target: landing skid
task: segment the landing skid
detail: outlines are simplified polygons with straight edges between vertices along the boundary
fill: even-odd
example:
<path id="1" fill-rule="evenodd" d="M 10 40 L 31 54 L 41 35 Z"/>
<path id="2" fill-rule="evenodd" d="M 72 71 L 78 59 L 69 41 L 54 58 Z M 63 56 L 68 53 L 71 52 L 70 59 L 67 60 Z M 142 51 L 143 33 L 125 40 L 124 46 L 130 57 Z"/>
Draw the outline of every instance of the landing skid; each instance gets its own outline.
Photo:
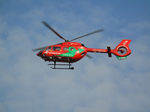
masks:
<path id="1" fill-rule="evenodd" d="M 71 63 L 65 64 L 56 64 L 56 62 L 54 62 L 54 64 L 47 64 L 51 66 L 52 65 L 52 67 L 50 68 L 55 69 L 68 69 L 73 70 L 74 68 L 75 67 L 71 67 Z M 57 66 L 69 66 L 67 67 L 55 67 Z"/>

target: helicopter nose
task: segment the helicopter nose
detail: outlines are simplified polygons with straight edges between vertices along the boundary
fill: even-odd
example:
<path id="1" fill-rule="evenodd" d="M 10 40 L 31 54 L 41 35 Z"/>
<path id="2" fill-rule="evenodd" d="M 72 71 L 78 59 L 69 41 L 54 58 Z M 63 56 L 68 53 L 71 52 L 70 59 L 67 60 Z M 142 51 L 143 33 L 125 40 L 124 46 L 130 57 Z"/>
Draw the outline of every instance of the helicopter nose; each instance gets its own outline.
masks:
<path id="1" fill-rule="evenodd" d="M 36 55 L 41 57 L 42 55 L 42 51 L 41 51 L 37 53 L 38 54 Z"/>

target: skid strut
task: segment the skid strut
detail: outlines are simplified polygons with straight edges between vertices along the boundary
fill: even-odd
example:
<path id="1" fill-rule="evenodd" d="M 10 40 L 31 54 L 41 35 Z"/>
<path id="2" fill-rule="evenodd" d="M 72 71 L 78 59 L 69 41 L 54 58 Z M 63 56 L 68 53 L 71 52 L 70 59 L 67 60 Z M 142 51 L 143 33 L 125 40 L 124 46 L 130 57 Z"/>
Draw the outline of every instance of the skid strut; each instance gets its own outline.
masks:
<path id="1" fill-rule="evenodd" d="M 71 67 L 71 63 L 69 62 L 70 63 L 58 64 L 54 61 L 54 63 L 52 64 L 47 64 L 50 65 L 54 66 L 50 68 L 55 69 L 69 69 L 73 70 L 74 68 L 75 67 Z M 67 67 L 55 67 L 57 66 L 69 66 Z"/>

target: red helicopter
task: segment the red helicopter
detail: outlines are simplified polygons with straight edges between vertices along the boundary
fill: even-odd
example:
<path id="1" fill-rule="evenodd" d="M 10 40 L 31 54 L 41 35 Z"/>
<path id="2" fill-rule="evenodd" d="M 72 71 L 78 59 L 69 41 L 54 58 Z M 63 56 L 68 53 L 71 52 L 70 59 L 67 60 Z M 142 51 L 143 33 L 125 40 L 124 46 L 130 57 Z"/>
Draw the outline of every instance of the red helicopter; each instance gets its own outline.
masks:
<path id="1" fill-rule="evenodd" d="M 73 69 L 75 68 L 71 66 L 71 63 L 77 62 L 85 56 L 92 58 L 91 56 L 87 54 L 88 52 L 101 53 L 107 53 L 108 55 L 108 57 L 112 57 L 112 54 L 114 54 L 119 60 L 126 59 L 128 55 L 132 54 L 131 53 L 131 49 L 130 51 L 129 45 L 131 41 L 132 40 L 125 39 L 120 42 L 114 49 L 111 49 L 110 46 L 107 46 L 107 49 L 106 49 L 88 48 L 84 46 L 84 44 L 76 42 L 71 42 L 73 41 L 81 38 L 87 36 L 100 32 L 104 31 L 104 29 L 100 29 L 86 34 L 75 38 L 70 40 L 67 40 L 63 37 L 47 23 L 44 21 L 42 21 L 43 24 L 59 37 L 65 41 L 65 42 L 60 43 L 53 45 L 43 47 L 39 48 L 33 49 L 33 51 L 39 51 L 37 54 L 37 56 L 41 57 L 43 60 L 51 62 L 55 62 L 52 64 L 47 64 L 49 65 L 53 65 L 52 69 Z M 61 67 L 56 67 L 59 66 L 63 66 L 63 68 Z M 62 63 L 57 63 L 57 62 L 61 62 Z M 69 67 L 64 67 L 64 66 L 68 66 Z"/>

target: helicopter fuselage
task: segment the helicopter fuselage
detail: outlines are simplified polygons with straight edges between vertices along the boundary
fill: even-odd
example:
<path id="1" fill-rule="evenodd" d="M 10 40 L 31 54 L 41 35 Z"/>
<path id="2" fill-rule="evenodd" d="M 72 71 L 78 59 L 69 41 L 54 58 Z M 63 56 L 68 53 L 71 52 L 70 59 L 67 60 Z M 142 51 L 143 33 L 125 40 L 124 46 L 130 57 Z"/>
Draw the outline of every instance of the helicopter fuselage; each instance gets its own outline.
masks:
<path id="1" fill-rule="evenodd" d="M 61 62 L 67 62 L 72 63 L 77 61 L 83 58 L 87 53 L 87 49 L 83 44 L 76 42 L 65 42 L 60 44 L 54 45 L 49 46 L 42 51 L 41 50 L 38 54 L 37 52 L 37 56 L 39 56 L 46 61 Z"/>

